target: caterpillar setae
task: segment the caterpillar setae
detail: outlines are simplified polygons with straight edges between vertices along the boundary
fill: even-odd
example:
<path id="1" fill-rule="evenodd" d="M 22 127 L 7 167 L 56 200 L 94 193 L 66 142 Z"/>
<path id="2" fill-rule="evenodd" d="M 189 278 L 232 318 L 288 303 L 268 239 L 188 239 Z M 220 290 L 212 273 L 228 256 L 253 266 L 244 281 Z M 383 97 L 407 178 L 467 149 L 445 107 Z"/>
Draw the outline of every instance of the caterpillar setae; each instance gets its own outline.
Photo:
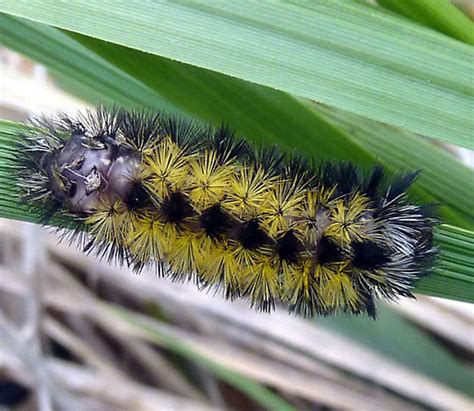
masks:
<path id="1" fill-rule="evenodd" d="M 18 177 L 23 199 L 41 214 L 44 224 L 59 214 L 76 226 L 74 233 L 86 232 L 85 250 L 130 266 L 137 271 L 149 266 L 154 267 L 158 273 L 175 279 L 195 281 L 200 287 L 220 289 L 227 298 L 249 297 L 252 305 L 262 310 L 269 311 L 278 303 L 303 316 L 323 315 L 340 312 L 376 314 L 375 301 L 380 297 L 391 300 L 410 295 L 415 282 L 429 271 L 436 250 L 432 243 L 433 228 L 436 223 L 429 205 L 416 205 L 409 201 L 405 191 L 417 176 L 416 172 L 389 180 L 381 166 L 375 166 L 370 173 L 363 173 L 350 163 L 329 163 L 313 164 L 297 155 L 283 155 L 274 147 L 267 148 L 257 147 L 234 137 L 233 132 L 226 127 L 213 128 L 163 114 L 100 108 L 72 118 L 60 114 L 53 118 L 34 119 L 34 129 L 20 136 L 19 141 L 22 157 L 18 159 Z"/>

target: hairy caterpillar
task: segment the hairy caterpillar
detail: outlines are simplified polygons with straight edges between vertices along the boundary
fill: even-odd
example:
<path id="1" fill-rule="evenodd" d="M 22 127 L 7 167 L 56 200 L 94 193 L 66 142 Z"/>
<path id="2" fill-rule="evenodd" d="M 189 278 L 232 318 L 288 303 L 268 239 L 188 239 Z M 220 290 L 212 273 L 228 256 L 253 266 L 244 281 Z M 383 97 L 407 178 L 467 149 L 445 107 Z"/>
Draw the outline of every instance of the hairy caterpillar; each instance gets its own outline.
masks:
<path id="1" fill-rule="evenodd" d="M 191 279 L 204 288 L 218 288 L 229 298 L 248 296 L 255 307 L 269 311 L 277 301 L 301 315 L 329 314 L 339 311 L 376 315 L 375 298 L 382 297 L 392 300 L 402 296 L 412 296 L 410 290 L 418 279 L 426 273 L 436 252 L 432 244 L 432 233 L 435 222 L 429 207 L 409 203 L 405 192 L 418 173 L 411 173 L 387 183 L 381 167 L 376 167 L 366 177 L 350 163 L 312 165 L 297 156 L 284 156 L 275 148 L 261 149 L 235 138 L 226 127 L 211 128 L 164 115 L 99 108 L 73 119 L 65 115 L 35 120 L 35 130 L 20 137 L 20 149 L 24 156 L 18 160 L 19 183 L 25 200 L 40 212 L 45 222 L 57 214 L 69 217 L 77 226 L 76 232 L 87 232 L 88 238 L 85 249 L 132 266 L 137 272 L 145 266 L 155 266 L 160 274 L 179 279 Z"/>

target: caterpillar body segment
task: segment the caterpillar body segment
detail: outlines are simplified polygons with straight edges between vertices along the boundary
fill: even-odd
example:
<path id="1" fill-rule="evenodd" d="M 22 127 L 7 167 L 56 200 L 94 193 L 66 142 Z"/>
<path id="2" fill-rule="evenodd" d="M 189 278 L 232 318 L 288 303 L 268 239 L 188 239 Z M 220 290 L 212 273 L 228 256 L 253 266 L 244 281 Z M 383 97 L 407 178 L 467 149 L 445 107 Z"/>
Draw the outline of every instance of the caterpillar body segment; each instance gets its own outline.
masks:
<path id="1" fill-rule="evenodd" d="M 366 177 L 351 163 L 311 165 L 295 156 L 286 158 L 274 148 L 257 149 L 238 139 L 225 127 L 215 129 L 160 114 L 147 114 L 100 108 L 74 119 L 64 116 L 37 120 L 35 130 L 19 139 L 24 156 L 18 163 L 19 183 L 26 201 L 41 212 L 45 220 L 56 214 L 68 215 L 90 237 L 87 248 L 131 266 L 138 271 L 147 266 L 155 267 L 163 274 L 178 280 L 192 280 L 202 287 L 220 289 L 227 298 L 249 297 L 252 304 L 262 310 L 271 310 L 277 302 L 304 316 L 339 312 L 376 314 L 376 299 L 380 297 L 392 300 L 402 296 L 409 296 L 416 281 L 427 272 L 436 251 L 432 244 L 433 219 L 428 207 L 411 203 L 405 192 L 416 176 L 416 172 L 387 183 L 382 167 L 377 167 Z"/>

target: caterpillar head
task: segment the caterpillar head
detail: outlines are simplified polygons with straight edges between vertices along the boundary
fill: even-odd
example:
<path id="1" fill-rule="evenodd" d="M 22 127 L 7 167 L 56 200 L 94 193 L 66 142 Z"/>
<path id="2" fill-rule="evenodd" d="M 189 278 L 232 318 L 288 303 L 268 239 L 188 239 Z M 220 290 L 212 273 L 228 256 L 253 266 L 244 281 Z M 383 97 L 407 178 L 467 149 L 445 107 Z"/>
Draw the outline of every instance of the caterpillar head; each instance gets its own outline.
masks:
<path id="1" fill-rule="evenodd" d="M 47 130 L 38 130 L 24 137 L 20 143 L 25 154 L 20 173 L 24 197 L 28 200 L 57 203 L 63 210 L 79 215 L 87 215 L 106 205 L 114 205 L 118 200 L 126 204 L 141 200 L 137 196 L 137 188 L 141 173 L 140 156 L 131 149 L 118 144 L 114 135 L 92 133 L 84 127 L 65 130 L 51 125 Z M 32 184 L 34 181 L 41 184 Z"/>

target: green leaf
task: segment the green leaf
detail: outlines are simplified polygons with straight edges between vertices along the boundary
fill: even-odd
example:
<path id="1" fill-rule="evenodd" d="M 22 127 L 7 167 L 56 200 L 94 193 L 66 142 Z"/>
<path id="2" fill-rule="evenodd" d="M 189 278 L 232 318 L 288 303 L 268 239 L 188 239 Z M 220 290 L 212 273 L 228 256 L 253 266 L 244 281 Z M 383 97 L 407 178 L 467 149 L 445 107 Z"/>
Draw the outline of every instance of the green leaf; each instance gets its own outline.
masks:
<path id="1" fill-rule="evenodd" d="M 435 269 L 433 274 L 422 279 L 417 283 L 416 291 L 424 294 L 446 298 L 450 298 L 449 295 L 456 294 L 458 300 L 467 302 L 474 303 L 474 232 L 455 227 L 448 225 L 442 225 L 440 230 L 435 233 L 435 240 L 440 249 L 440 256 L 436 264 Z M 445 288 L 443 284 L 449 284 L 449 289 Z"/>
<path id="2" fill-rule="evenodd" d="M 47 26 L 25 21 L 0 13 L 0 43 L 29 57 L 43 64 L 54 72 L 59 73 L 70 82 L 75 82 L 83 90 L 89 90 L 97 99 L 100 94 L 100 100 L 93 101 L 93 103 L 114 103 L 119 101 L 123 104 L 132 107 L 141 107 L 145 106 L 173 110 L 175 109 L 157 93 L 151 90 L 132 77 L 126 74 L 59 31 Z"/>
<path id="3" fill-rule="evenodd" d="M 474 24 L 456 7 L 448 0 L 378 0 L 378 4 L 386 8 L 445 34 L 471 45 L 474 45 Z"/>
<path id="4" fill-rule="evenodd" d="M 118 2 L 111 0 L 96 2 L 59 2 L 55 0 L 3 0 L 0 10 L 115 43 L 209 69 L 318 101 L 377 120 L 402 127 L 414 132 L 474 149 L 472 134 L 474 128 L 472 72 L 472 48 L 379 10 L 356 3 L 337 0 L 315 2 L 299 1 L 275 2 L 243 0 L 236 2 L 186 0 L 170 2 Z"/>
<path id="5" fill-rule="evenodd" d="M 185 112 L 217 125 L 223 122 L 233 126 L 238 133 L 256 141 L 279 145 L 288 149 L 298 148 L 302 152 L 322 158 L 349 160 L 364 164 L 371 162 L 371 155 L 350 141 L 345 135 L 326 122 L 322 121 L 306 106 L 287 94 L 215 73 L 122 47 L 80 36 L 81 43 L 101 53 L 108 61 L 94 54 L 97 64 L 82 53 L 84 47 L 79 44 L 74 57 L 68 54 L 71 38 L 65 46 L 63 42 L 65 35 L 53 28 L 0 14 L 0 42 L 44 64 L 60 74 L 62 81 L 81 93 L 93 96 L 93 101 L 103 94 L 104 103 L 110 101 L 127 106 L 135 106 L 141 101 L 141 106 L 146 108 Z M 114 67 L 110 78 L 102 78 L 99 63 Z M 124 84 L 124 89 L 119 96 L 110 85 L 115 83 Z M 86 71 L 88 80 L 77 76 L 79 69 Z M 38 54 L 34 42 L 46 45 Z M 81 81 L 85 81 L 85 92 L 80 88 Z M 145 84 L 148 89 L 141 89 Z M 22 33 L 19 38 L 16 33 Z"/>
<path id="6" fill-rule="evenodd" d="M 283 92 L 256 85 L 217 73 L 124 47 L 115 45 L 91 38 L 70 33 L 73 38 L 114 65 L 160 94 L 181 110 L 207 122 L 217 125 L 223 123 L 231 125 L 237 133 L 251 140 L 268 144 L 277 144 L 290 150 L 295 149 L 309 156 L 329 159 L 350 160 L 360 164 L 367 164 L 373 162 L 373 156 L 361 147 L 353 143 L 346 135 L 323 119 L 304 103 Z"/>

